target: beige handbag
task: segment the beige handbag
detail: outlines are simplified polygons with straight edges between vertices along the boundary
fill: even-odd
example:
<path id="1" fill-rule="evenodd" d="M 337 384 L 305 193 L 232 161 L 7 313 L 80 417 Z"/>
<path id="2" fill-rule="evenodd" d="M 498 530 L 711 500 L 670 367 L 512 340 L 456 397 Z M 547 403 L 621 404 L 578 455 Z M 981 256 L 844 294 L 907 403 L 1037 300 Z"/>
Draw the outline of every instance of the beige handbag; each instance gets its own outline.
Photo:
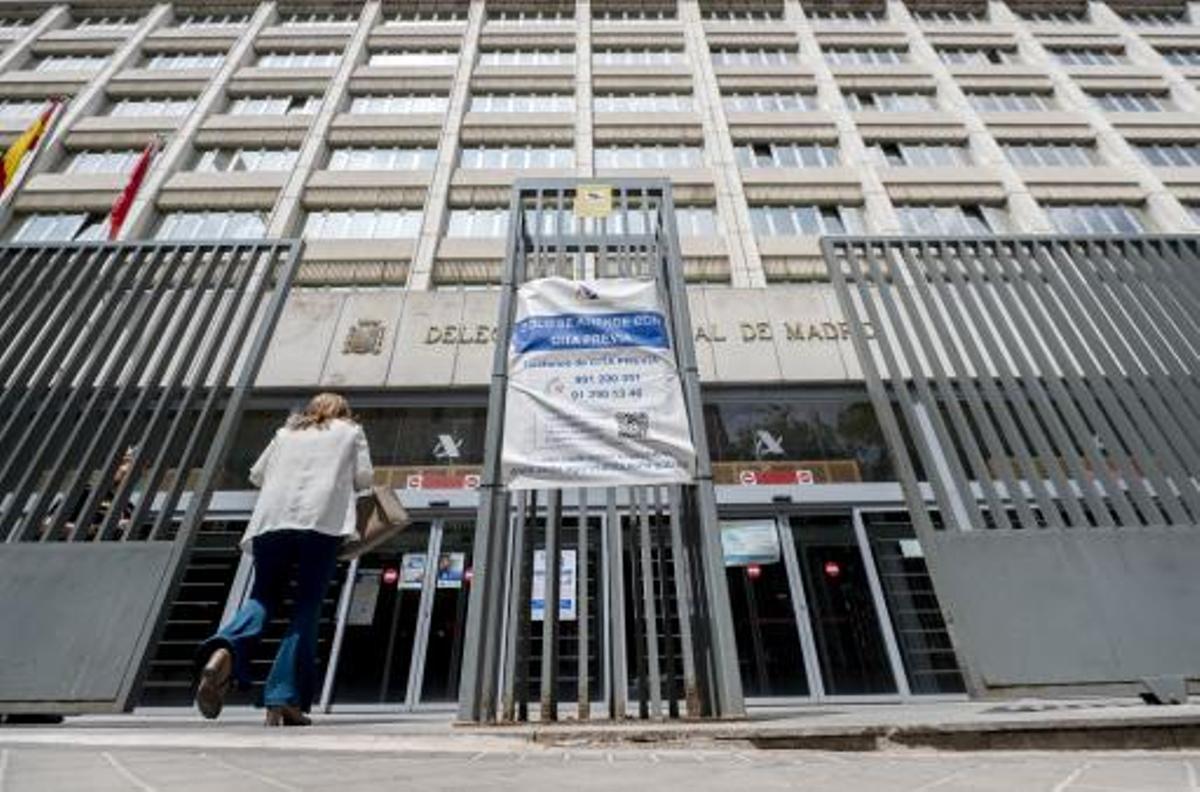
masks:
<path id="1" fill-rule="evenodd" d="M 369 492 L 357 500 L 357 524 L 358 538 L 344 542 L 339 552 L 339 560 L 349 560 L 357 558 L 383 544 L 401 532 L 411 522 L 407 512 L 393 490 L 388 486 L 374 485 Z"/>

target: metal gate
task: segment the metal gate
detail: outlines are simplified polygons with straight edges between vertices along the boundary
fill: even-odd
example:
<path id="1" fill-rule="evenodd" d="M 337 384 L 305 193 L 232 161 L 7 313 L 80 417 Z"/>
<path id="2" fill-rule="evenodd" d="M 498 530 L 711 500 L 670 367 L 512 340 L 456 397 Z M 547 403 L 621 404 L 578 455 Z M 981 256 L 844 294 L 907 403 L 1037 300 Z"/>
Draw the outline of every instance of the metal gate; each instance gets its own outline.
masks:
<path id="1" fill-rule="evenodd" d="M 1191 626 L 1200 607 L 1200 534 L 1200 380 L 1200 238 L 1139 236 L 1118 238 L 994 237 L 938 239 L 830 238 L 823 241 L 824 254 L 898 472 L 971 691 L 979 695 L 1072 690 L 1135 690 L 1169 681 L 1174 690 L 1200 677 L 1200 632 Z"/>
<path id="2" fill-rule="evenodd" d="M 0 712 L 118 711 L 131 707 L 145 666 L 234 431 L 288 291 L 298 259 L 299 243 L 279 241 L 169 244 L 84 243 L 0 246 L 0 442 Z"/>
<path id="3" fill-rule="evenodd" d="M 619 180 L 611 182 L 613 209 L 607 217 L 580 219 L 574 212 L 576 190 L 586 184 L 573 180 L 521 181 L 514 185 L 489 405 L 487 439 L 474 553 L 474 570 L 459 698 L 459 716 L 465 722 L 528 719 L 533 675 L 537 674 L 541 721 L 557 719 L 563 678 L 574 675 L 578 717 L 589 718 L 591 698 L 593 644 L 600 643 L 599 661 L 607 671 L 606 709 L 611 718 L 625 718 L 630 679 L 641 716 L 739 716 L 743 705 L 699 390 L 699 383 L 670 186 L 665 180 Z M 625 277 L 655 279 L 666 310 L 698 460 L 696 482 L 686 486 L 532 491 L 514 499 L 501 484 L 500 467 L 509 346 L 514 322 L 516 288 L 527 280 L 548 276 L 578 279 Z M 577 568 L 599 567 L 601 583 L 594 601 L 586 586 L 580 586 L 573 661 L 560 656 L 559 561 L 567 531 L 578 552 Z M 535 544 L 544 544 L 545 592 L 540 631 L 534 627 L 530 606 Z M 633 666 L 630 670 L 626 644 L 627 618 L 631 623 Z M 592 624 L 604 631 L 597 643 Z"/>

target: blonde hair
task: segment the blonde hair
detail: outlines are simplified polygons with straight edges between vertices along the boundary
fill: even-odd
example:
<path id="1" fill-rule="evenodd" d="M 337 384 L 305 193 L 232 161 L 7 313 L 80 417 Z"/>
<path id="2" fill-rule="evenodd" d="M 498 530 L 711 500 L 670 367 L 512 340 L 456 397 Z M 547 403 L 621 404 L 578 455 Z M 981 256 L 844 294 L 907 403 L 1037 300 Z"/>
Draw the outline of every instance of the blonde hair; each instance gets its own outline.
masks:
<path id="1" fill-rule="evenodd" d="M 325 428 L 331 420 L 341 419 L 349 421 L 354 421 L 348 401 L 338 393 L 324 392 L 316 395 L 310 400 L 303 412 L 294 414 L 288 419 L 287 426 L 292 429 Z"/>

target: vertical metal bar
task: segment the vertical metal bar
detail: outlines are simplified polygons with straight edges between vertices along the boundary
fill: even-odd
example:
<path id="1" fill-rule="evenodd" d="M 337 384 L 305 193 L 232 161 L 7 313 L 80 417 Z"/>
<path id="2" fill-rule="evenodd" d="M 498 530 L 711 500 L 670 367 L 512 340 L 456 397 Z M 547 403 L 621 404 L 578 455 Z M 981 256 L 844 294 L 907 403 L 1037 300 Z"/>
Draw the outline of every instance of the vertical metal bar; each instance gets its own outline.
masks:
<path id="1" fill-rule="evenodd" d="M 824 681 L 819 662 L 816 643 L 811 621 L 811 615 L 796 549 L 795 530 L 788 515 L 778 514 L 775 518 L 776 526 L 780 541 L 781 552 L 787 576 L 804 667 L 808 682 L 809 695 L 817 701 L 825 697 Z"/>
<path id="2" fill-rule="evenodd" d="M 589 572 L 590 550 L 588 492 L 586 488 L 580 488 L 579 495 L 577 540 L 576 587 L 578 638 L 577 703 L 577 715 L 580 720 L 588 720 L 590 716 L 591 693 L 590 686 L 590 631 Z"/>
<path id="3" fill-rule="evenodd" d="M 660 189 L 666 253 L 661 263 L 663 271 L 655 274 L 665 283 L 671 318 L 671 332 L 690 422 L 691 439 L 696 453 L 696 472 L 693 493 L 699 523 L 696 527 L 700 563 L 697 572 L 706 601 L 701 611 L 706 615 L 710 667 L 714 684 L 710 694 L 714 716 L 737 717 L 745 713 L 736 644 L 720 539 L 716 500 L 699 384 L 700 380 L 678 236 L 674 216 L 674 206 L 669 184 L 664 182 Z"/>
<path id="4" fill-rule="evenodd" d="M 501 528 L 508 520 L 507 501 L 500 478 L 500 458 L 507 383 L 507 357 L 515 308 L 515 292 L 525 270 L 524 243 L 524 195 L 518 186 L 512 190 L 506 261 L 501 287 L 497 333 L 490 381 L 483 472 L 473 554 L 475 575 L 470 593 L 459 691 L 458 716 L 460 720 L 489 722 L 496 718 L 496 668 L 500 658 L 489 656 L 500 651 L 492 637 L 499 620 L 495 614 L 503 600 L 503 576 L 492 572 L 501 568 L 504 543 Z"/>
<path id="5" fill-rule="evenodd" d="M 682 494 L 678 485 L 671 485 L 667 489 L 672 555 L 674 567 L 676 606 L 678 615 L 683 672 L 683 694 L 687 715 L 693 718 L 700 718 L 703 708 L 695 662 L 692 623 L 694 612 L 692 576 L 688 555 L 684 545 L 682 529 Z"/>
<path id="6" fill-rule="evenodd" d="M 318 706 L 322 712 L 329 713 L 331 709 L 331 704 L 346 626 L 350 603 L 357 583 L 358 557 L 349 562 L 345 579 L 339 598 L 337 610 L 335 630 L 324 677 Z"/>
<path id="7" fill-rule="evenodd" d="M 657 553 L 657 574 L 659 582 L 658 590 L 661 602 L 664 643 L 664 666 L 665 682 L 664 691 L 669 718 L 679 718 L 679 709 L 676 688 L 677 676 L 675 650 L 675 635 L 671 626 L 671 598 L 667 583 L 669 537 L 668 522 L 663 512 L 660 488 L 656 486 L 651 488 L 653 500 L 653 529 Z"/>
<path id="8" fill-rule="evenodd" d="M 410 710 L 414 709 L 420 701 L 424 678 L 425 664 L 432 610 L 436 594 L 437 574 L 444 531 L 444 520 L 438 519 L 432 523 L 427 547 L 425 568 L 411 653 L 405 699 L 405 707 Z"/>
<path id="9" fill-rule="evenodd" d="M 855 508 L 852 512 L 852 520 L 854 531 L 875 609 L 879 627 L 884 640 L 889 663 L 895 680 L 898 694 L 903 698 L 911 698 L 911 691 L 895 631 L 891 621 L 878 572 L 874 562 L 874 558 L 860 510 Z"/>
<path id="10" fill-rule="evenodd" d="M 552 489 L 547 494 L 547 512 L 545 536 L 544 597 L 542 636 L 540 719 L 544 722 L 557 720 L 558 691 L 559 627 L 562 509 L 562 490 Z"/>
<path id="11" fill-rule="evenodd" d="M 626 637 L 626 611 L 624 599 L 624 547 L 621 524 L 617 509 L 615 489 L 610 488 L 606 490 L 607 578 L 609 596 L 607 610 L 609 617 L 606 621 L 608 633 L 611 637 L 609 649 L 610 675 L 610 717 L 615 720 L 623 720 L 626 716 L 628 696 L 628 683 Z"/>
<path id="12" fill-rule="evenodd" d="M 656 601 L 656 587 L 652 557 L 651 533 L 648 500 L 648 493 L 641 487 L 634 488 L 640 535 L 640 572 L 643 603 L 645 614 L 645 628 L 651 715 L 656 718 L 662 717 L 662 686 L 659 647 L 659 636 Z"/>
<path id="13" fill-rule="evenodd" d="M 514 673 L 515 678 L 517 702 L 517 719 L 522 722 L 528 720 L 528 710 L 530 681 L 529 677 L 532 634 L 532 590 L 533 558 L 537 544 L 536 529 L 539 520 L 537 491 L 533 489 L 530 493 L 530 521 L 526 527 L 523 542 L 525 549 L 520 558 L 520 583 L 518 601 L 518 623 L 516 637 L 516 669 Z"/>
<path id="14" fill-rule="evenodd" d="M 506 567 L 506 581 L 504 589 L 507 595 L 507 606 L 505 610 L 504 658 L 500 668 L 502 679 L 500 687 L 502 699 L 501 708 L 501 718 L 507 722 L 515 719 L 515 696 L 517 647 L 520 640 L 522 573 L 526 534 L 528 529 L 528 492 L 522 491 L 517 494 L 517 502 L 514 528 L 510 537 L 508 560 Z"/>

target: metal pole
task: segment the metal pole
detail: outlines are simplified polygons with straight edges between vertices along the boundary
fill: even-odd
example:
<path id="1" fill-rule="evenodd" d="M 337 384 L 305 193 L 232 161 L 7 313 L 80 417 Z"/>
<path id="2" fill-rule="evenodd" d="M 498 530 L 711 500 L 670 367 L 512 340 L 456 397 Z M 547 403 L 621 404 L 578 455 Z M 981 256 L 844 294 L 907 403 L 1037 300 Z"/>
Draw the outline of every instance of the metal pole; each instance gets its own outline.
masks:
<path id="1" fill-rule="evenodd" d="M 578 640 L 577 700 L 578 704 L 577 716 L 581 720 L 588 720 L 590 716 L 590 674 L 589 593 L 588 589 L 589 573 L 589 517 L 587 489 L 579 489 L 579 499 L 577 541 L 576 587 Z"/>
<path id="2" fill-rule="evenodd" d="M 657 615 L 654 573 L 651 546 L 651 531 L 649 522 L 648 493 L 639 488 L 635 488 L 635 501 L 637 506 L 640 529 L 640 555 L 642 594 L 645 613 L 645 631 L 647 650 L 648 676 L 650 696 L 650 711 L 654 718 L 662 717 L 662 683 L 659 656 Z"/>
<path id="3" fill-rule="evenodd" d="M 561 549 L 560 536 L 562 516 L 562 490 L 553 489 L 548 492 L 547 514 L 545 535 L 544 592 L 543 622 L 542 627 L 541 688 L 540 717 L 542 721 L 557 721 L 558 685 L 558 655 Z"/>
<path id="4" fill-rule="evenodd" d="M 610 636 L 609 648 L 610 678 L 610 717 L 615 720 L 623 720 L 627 715 L 628 683 L 624 589 L 624 580 L 622 528 L 616 506 L 616 490 L 610 487 L 606 492 L 607 582 L 609 596 L 607 609 L 609 616 L 605 623 Z"/>
<path id="5" fill-rule="evenodd" d="M 356 577 L 359 559 L 355 558 L 350 561 L 338 604 L 336 625 L 320 696 L 319 707 L 322 712 L 329 713 L 331 709 L 331 701 L 346 625 L 346 621 L 353 592 L 357 581 Z"/>

